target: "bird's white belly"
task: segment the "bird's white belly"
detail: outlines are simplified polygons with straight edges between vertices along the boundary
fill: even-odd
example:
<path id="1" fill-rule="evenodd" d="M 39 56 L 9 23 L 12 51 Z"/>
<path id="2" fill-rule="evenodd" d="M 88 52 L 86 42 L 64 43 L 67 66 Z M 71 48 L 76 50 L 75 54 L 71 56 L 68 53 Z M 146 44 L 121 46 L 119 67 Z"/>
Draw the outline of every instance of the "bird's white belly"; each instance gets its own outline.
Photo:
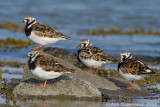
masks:
<path id="1" fill-rule="evenodd" d="M 52 71 L 48 71 L 48 72 L 37 66 L 34 70 L 31 70 L 32 73 L 40 79 L 42 80 L 51 79 L 57 78 L 63 74 L 61 73 Z"/>
<path id="2" fill-rule="evenodd" d="M 146 76 L 144 75 L 133 75 L 130 73 L 123 73 L 119 68 L 119 74 L 124 78 L 130 81 L 136 81 L 144 78 Z"/>
<path id="3" fill-rule="evenodd" d="M 32 34 L 27 37 L 32 41 L 37 44 L 43 45 L 47 45 L 55 43 L 59 41 L 60 40 L 66 40 L 62 38 L 53 38 L 45 37 L 41 37 L 34 34 L 36 33 L 32 32 L 30 33 Z"/>
<path id="4" fill-rule="evenodd" d="M 79 57 L 80 61 L 88 67 L 94 66 L 92 67 L 95 68 L 100 68 L 105 66 L 106 64 L 106 62 L 104 61 L 96 61 L 92 59 L 82 59 L 79 54 Z"/>

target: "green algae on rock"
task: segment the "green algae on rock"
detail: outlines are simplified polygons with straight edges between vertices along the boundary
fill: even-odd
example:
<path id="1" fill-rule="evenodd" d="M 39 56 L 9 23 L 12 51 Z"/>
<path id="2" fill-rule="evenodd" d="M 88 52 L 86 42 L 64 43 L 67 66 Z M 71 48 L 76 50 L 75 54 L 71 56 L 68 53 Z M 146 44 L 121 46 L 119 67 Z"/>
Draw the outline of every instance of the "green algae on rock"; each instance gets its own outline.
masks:
<path id="1" fill-rule="evenodd" d="M 138 29 L 132 30 L 120 30 L 119 28 L 111 26 L 109 30 L 104 30 L 104 28 L 100 28 L 96 30 L 92 29 L 91 29 L 87 31 L 77 31 L 77 34 L 80 35 L 84 34 L 87 35 L 94 35 L 98 36 L 99 35 L 106 36 L 110 34 L 126 35 L 131 35 L 131 36 L 136 34 L 149 35 L 160 35 L 160 31 L 152 30 L 144 31 L 143 29 L 139 29 L 138 31 Z"/>
<path id="2" fill-rule="evenodd" d="M 6 29 L 14 31 L 20 30 L 20 32 L 24 32 L 25 28 L 25 26 L 23 25 L 18 25 L 11 22 L 7 22 L 3 24 L 0 24 L 0 29 Z"/>
<path id="3" fill-rule="evenodd" d="M 6 99 L 6 107 L 13 107 L 11 106 L 16 107 L 18 107 L 17 103 L 16 105 L 17 98 L 15 90 L 14 92 L 13 90 L 16 85 L 21 81 L 21 79 L 13 78 L 11 80 L 7 80 L 7 78 L 3 78 L 2 81 L 0 92 L 0 93 L 5 96 L 2 97 Z M 10 104 L 10 102 L 13 102 L 13 104 Z"/>
<path id="4" fill-rule="evenodd" d="M 17 49 L 26 48 L 31 45 L 32 45 L 32 42 L 30 41 L 24 41 L 20 39 L 16 40 L 17 39 L 7 38 L 3 40 L 1 38 L 0 41 L 0 49 L 1 51 L 2 47 L 6 48 L 11 47 L 11 49 Z"/>

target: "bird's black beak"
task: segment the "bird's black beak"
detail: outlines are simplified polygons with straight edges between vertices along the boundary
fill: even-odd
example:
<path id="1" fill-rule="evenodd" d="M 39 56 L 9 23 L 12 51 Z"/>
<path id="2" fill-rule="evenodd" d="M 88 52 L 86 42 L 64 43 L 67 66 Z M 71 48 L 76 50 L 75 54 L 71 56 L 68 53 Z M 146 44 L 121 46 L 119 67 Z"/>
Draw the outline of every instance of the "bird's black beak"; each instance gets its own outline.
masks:
<path id="1" fill-rule="evenodd" d="M 23 21 L 18 22 L 20 23 L 25 23 L 24 19 Z"/>
<path id="2" fill-rule="evenodd" d="M 117 61 L 115 62 L 120 62 L 121 60 L 121 58 L 119 57 L 114 59 Z"/>
<path id="3" fill-rule="evenodd" d="M 120 60 L 121 60 L 121 57 L 119 57 L 115 59 Z"/>
<path id="4" fill-rule="evenodd" d="M 24 58 L 28 58 L 27 54 L 26 56 L 22 57 Z"/>
<path id="5" fill-rule="evenodd" d="M 77 48 L 80 48 L 80 45 L 78 45 Z"/>

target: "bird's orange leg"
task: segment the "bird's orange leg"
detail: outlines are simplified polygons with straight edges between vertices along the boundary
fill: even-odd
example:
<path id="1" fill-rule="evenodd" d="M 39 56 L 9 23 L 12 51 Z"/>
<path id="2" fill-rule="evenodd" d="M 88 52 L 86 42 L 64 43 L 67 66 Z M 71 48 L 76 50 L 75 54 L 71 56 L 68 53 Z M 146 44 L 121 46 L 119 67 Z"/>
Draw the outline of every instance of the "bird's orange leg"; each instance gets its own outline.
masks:
<path id="1" fill-rule="evenodd" d="M 133 89 L 134 80 L 133 82 L 132 80 L 132 86 L 127 88 L 128 89 Z"/>
<path id="2" fill-rule="evenodd" d="M 43 50 L 44 49 L 44 45 L 42 45 L 39 46 L 34 48 L 33 50 L 36 50 L 42 47 L 43 46 Z"/>
<path id="3" fill-rule="evenodd" d="M 97 70 L 95 67 L 94 76 L 96 74 L 96 70 Z"/>
<path id="4" fill-rule="evenodd" d="M 92 67 L 88 70 L 89 74 L 91 70 L 92 70 L 93 66 L 90 66 Z"/>
<path id="5" fill-rule="evenodd" d="M 44 84 L 40 84 L 40 88 L 41 87 L 45 88 L 46 86 L 47 81 L 46 79 Z"/>
<path id="6" fill-rule="evenodd" d="M 41 46 L 43 46 L 41 50 L 40 48 L 40 51 L 44 51 L 44 45 Z"/>

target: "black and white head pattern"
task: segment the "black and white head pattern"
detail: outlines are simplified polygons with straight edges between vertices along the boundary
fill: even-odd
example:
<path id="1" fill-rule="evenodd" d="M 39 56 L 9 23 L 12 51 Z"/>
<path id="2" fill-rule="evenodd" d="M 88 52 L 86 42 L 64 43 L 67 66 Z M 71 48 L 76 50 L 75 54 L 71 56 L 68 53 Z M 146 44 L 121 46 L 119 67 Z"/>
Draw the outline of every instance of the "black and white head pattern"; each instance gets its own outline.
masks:
<path id="1" fill-rule="evenodd" d="M 38 51 L 32 51 L 28 53 L 28 57 L 30 61 L 31 64 L 36 58 L 36 57 L 40 55 L 40 52 Z"/>
<path id="2" fill-rule="evenodd" d="M 25 24 L 29 27 L 27 27 L 28 29 L 34 24 L 37 22 L 35 18 L 31 16 L 26 16 L 23 21 L 23 23 L 27 23 Z"/>
<path id="3" fill-rule="evenodd" d="M 132 57 L 132 55 L 128 52 L 122 52 L 120 55 L 121 61 L 122 61 L 126 59 L 131 59 Z"/>
<path id="4" fill-rule="evenodd" d="M 92 42 L 91 44 L 90 40 L 86 39 L 83 39 L 80 44 L 80 49 L 81 49 L 88 46 L 92 46 Z"/>

